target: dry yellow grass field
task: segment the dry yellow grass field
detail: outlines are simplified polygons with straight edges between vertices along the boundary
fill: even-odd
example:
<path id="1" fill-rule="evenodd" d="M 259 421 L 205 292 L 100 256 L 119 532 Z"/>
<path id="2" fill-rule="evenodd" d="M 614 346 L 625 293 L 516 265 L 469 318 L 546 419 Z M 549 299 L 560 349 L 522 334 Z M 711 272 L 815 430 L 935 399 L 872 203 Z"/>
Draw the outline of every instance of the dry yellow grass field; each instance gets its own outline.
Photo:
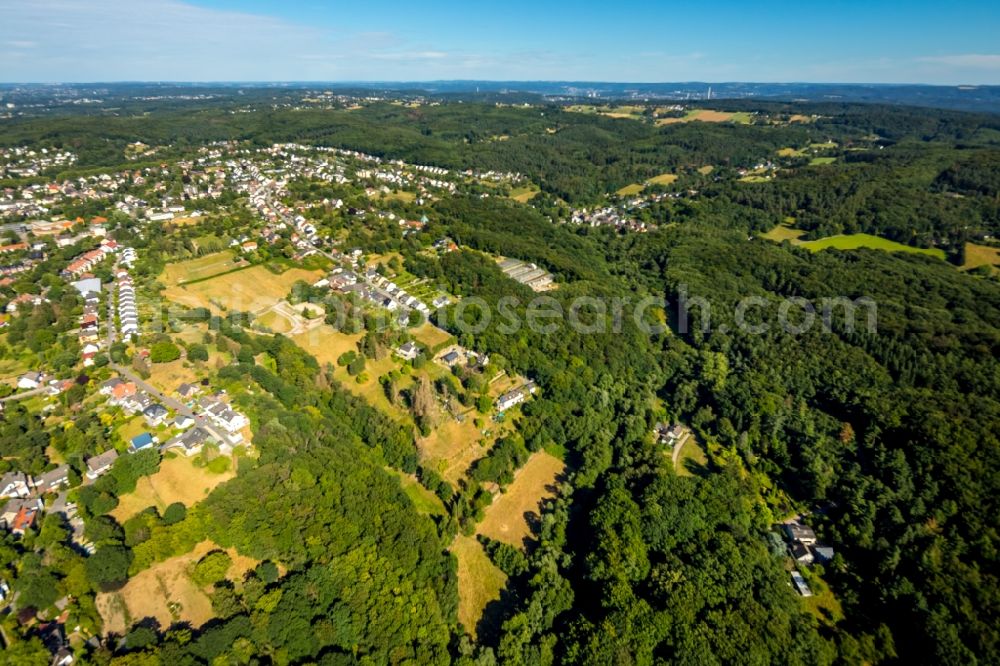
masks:
<path id="1" fill-rule="evenodd" d="M 457 559 L 457 574 L 459 597 L 458 617 L 468 633 L 475 637 L 476 628 L 485 608 L 491 601 L 498 600 L 507 580 L 506 575 L 492 563 L 476 538 L 458 535 L 449 550 Z"/>
<path id="2" fill-rule="evenodd" d="M 172 558 L 157 564 L 131 578 L 123 588 L 115 592 L 97 594 L 96 603 L 97 608 L 104 622 L 104 633 L 124 634 L 133 623 L 148 617 L 156 618 L 163 630 L 177 622 L 188 622 L 194 628 L 200 627 L 213 617 L 211 602 L 206 592 L 190 579 L 189 572 L 195 563 L 207 553 L 218 548 L 213 542 L 206 541 L 199 544 L 188 554 Z M 233 549 L 227 549 L 233 563 L 226 577 L 234 581 L 240 581 L 246 573 L 257 565 L 257 561 L 240 555 Z"/>
<path id="3" fill-rule="evenodd" d="M 182 383 L 194 383 L 200 378 L 192 363 L 183 359 L 179 359 L 168 363 L 151 364 L 149 383 L 160 390 L 169 395 Z"/>
<path id="4" fill-rule="evenodd" d="M 961 267 L 966 270 L 976 268 L 980 266 L 992 266 L 995 272 L 1000 266 L 1000 249 L 992 247 L 970 243 L 966 243 L 965 250 L 965 262 Z"/>
<path id="5" fill-rule="evenodd" d="M 181 502 L 189 507 L 206 497 L 211 490 L 234 476 L 232 470 L 221 474 L 214 474 L 203 468 L 195 467 L 191 459 L 178 455 L 173 458 L 162 460 L 158 473 L 138 480 L 136 490 L 120 497 L 119 505 L 110 513 L 120 523 L 150 506 L 156 506 L 161 512 L 169 505 L 175 502 Z"/>
<path id="6" fill-rule="evenodd" d="M 555 495 L 557 478 L 563 473 L 565 466 L 561 460 L 544 451 L 538 451 L 532 455 L 521 469 L 517 471 L 513 483 L 485 510 L 485 517 L 478 527 L 477 533 L 520 547 L 526 547 L 534 536 L 527 516 L 533 514 L 538 517 L 540 502 Z"/>
<path id="7" fill-rule="evenodd" d="M 350 376 L 345 368 L 337 366 L 336 361 L 339 356 L 348 351 L 357 351 L 357 343 L 361 338 L 362 334 L 348 335 L 340 332 L 327 325 L 323 324 L 311 330 L 291 338 L 305 351 L 315 356 L 321 365 L 332 364 L 334 368 L 334 376 L 349 391 L 365 399 L 368 403 L 394 418 L 409 423 L 413 422 L 408 413 L 401 408 L 390 403 L 378 379 L 398 366 L 398 362 L 390 355 L 379 361 L 367 360 L 365 372 L 368 381 L 358 384 L 355 377 Z"/>
<path id="8" fill-rule="evenodd" d="M 170 300 L 189 307 L 201 307 L 208 308 L 217 313 L 228 311 L 257 312 L 272 306 L 287 296 L 295 282 L 301 280 L 311 283 L 323 275 L 322 271 L 312 271 L 294 268 L 276 275 L 261 265 L 248 268 L 192 284 L 175 284 L 166 288 L 163 294 Z"/>
<path id="9" fill-rule="evenodd" d="M 668 185 L 674 183 L 678 178 L 677 174 L 665 173 L 654 177 L 648 180 L 646 184 L 661 185 Z"/>
<path id="10" fill-rule="evenodd" d="M 640 184 L 631 184 L 617 190 L 616 194 L 620 196 L 633 196 L 643 192 L 644 186 Z"/>
<path id="11" fill-rule="evenodd" d="M 418 438 L 417 444 L 422 462 L 439 473 L 450 483 L 455 484 L 464 477 L 472 463 L 487 453 L 496 439 L 496 432 L 485 438 L 474 424 L 473 414 L 467 415 L 461 424 L 445 413 L 442 417 L 442 422 L 425 438 Z M 492 430 L 497 431 L 496 424 L 491 423 Z"/>

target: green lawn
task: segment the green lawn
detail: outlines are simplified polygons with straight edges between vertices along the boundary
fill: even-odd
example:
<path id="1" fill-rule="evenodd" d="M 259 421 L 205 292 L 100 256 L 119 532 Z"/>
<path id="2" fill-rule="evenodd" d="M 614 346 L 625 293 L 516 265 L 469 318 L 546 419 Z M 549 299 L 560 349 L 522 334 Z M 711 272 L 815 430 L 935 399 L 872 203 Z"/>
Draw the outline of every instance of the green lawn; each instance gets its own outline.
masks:
<path id="1" fill-rule="evenodd" d="M 818 251 L 830 248 L 845 250 L 864 248 L 892 251 L 906 252 L 931 256 L 942 260 L 946 257 L 941 249 L 919 248 L 909 246 L 879 237 L 867 234 L 852 234 L 850 235 L 838 235 L 812 241 L 801 242 L 801 246 L 813 251 Z"/>
<path id="2" fill-rule="evenodd" d="M 836 157 L 815 157 L 810 160 L 810 166 L 828 165 L 832 164 L 836 161 Z"/>
<path id="3" fill-rule="evenodd" d="M 429 515 L 445 515 L 446 511 L 442 502 L 436 495 L 421 485 L 416 479 L 411 476 L 403 474 L 389 468 L 385 468 L 391 473 L 395 474 L 400 481 L 403 491 L 410 499 L 418 512 Z"/>

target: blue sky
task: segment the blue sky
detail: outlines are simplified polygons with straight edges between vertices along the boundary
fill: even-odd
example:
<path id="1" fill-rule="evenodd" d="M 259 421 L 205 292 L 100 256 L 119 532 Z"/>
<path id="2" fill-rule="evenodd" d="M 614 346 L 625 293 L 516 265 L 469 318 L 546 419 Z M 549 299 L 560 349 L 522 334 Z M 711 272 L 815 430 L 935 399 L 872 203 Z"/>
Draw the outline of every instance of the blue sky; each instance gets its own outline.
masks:
<path id="1" fill-rule="evenodd" d="M 109 81 L 132 80 L 185 81 L 329 81 L 470 79 L 503 80 L 896 82 L 901 83 L 1000 84 L 1000 3 L 975 0 L 952 3 L 922 1 L 757 3 L 716 0 L 712 3 L 618 0 L 463 2 L 267 0 L 0 0 L 0 81 Z"/>

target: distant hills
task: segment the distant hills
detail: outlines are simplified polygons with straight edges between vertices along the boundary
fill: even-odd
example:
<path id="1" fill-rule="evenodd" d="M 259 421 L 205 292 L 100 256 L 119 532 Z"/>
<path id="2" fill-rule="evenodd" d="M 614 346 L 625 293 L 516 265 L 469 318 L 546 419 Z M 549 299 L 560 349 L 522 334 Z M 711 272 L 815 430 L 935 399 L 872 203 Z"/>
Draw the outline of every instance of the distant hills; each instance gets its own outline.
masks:
<path id="1" fill-rule="evenodd" d="M 709 82 L 622 83 L 587 81 L 497 81 L 451 80 L 447 81 L 385 82 L 381 81 L 313 82 L 227 82 L 205 83 L 163 82 L 52 84 L 0 84 L 0 101 L 36 101 L 50 95 L 64 99 L 68 97 L 107 96 L 128 97 L 150 95 L 225 95 L 254 90 L 331 90 L 345 94 L 388 93 L 449 98 L 459 97 L 526 101 L 537 96 L 553 101 L 585 98 L 608 101 L 675 100 L 679 101 L 748 100 L 898 104 L 981 112 L 1000 113 L 1000 86 L 944 86 L 911 84 L 856 84 Z"/>

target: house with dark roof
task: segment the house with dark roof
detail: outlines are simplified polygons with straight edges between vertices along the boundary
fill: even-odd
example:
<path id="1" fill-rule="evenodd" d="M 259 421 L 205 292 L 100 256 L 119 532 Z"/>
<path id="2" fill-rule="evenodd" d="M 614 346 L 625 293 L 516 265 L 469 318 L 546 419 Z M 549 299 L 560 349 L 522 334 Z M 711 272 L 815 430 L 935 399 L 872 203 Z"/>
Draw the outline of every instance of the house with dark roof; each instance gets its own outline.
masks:
<path id="1" fill-rule="evenodd" d="M 60 488 L 69 486 L 69 465 L 61 465 L 50 471 L 39 476 L 34 479 L 34 486 L 37 493 L 44 494 L 58 492 Z"/>
<path id="2" fill-rule="evenodd" d="M 160 404 L 153 404 L 143 410 L 143 415 L 146 422 L 150 427 L 155 427 L 160 425 L 168 415 L 168 410 Z"/>
<path id="3" fill-rule="evenodd" d="M 111 449 L 96 456 L 87 459 L 85 463 L 87 468 L 86 475 L 88 479 L 94 480 L 110 470 L 110 469 L 119 456 L 118 451 Z"/>

